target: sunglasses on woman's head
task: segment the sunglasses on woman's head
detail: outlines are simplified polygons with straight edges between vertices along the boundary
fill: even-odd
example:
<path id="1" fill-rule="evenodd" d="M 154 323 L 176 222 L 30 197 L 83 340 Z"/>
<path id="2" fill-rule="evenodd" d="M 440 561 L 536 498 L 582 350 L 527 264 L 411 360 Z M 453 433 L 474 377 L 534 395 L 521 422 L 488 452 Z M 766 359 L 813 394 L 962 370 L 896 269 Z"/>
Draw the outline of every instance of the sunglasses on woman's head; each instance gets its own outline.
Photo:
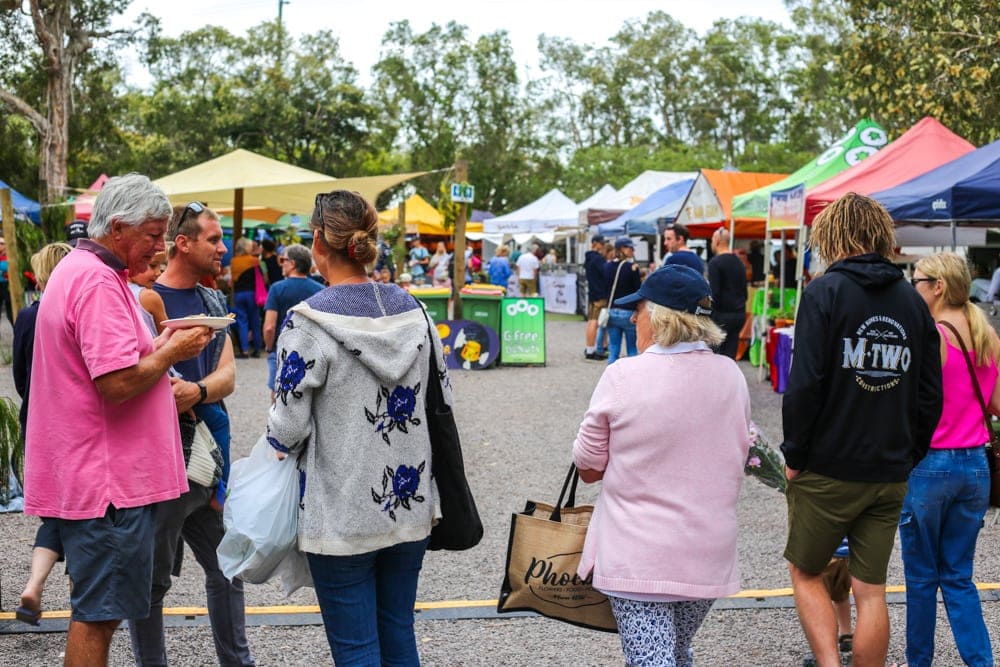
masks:
<path id="1" fill-rule="evenodd" d="M 915 287 L 921 282 L 935 282 L 939 279 L 931 277 L 926 277 L 924 278 L 910 278 L 910 282 L 913 287 Z"/>

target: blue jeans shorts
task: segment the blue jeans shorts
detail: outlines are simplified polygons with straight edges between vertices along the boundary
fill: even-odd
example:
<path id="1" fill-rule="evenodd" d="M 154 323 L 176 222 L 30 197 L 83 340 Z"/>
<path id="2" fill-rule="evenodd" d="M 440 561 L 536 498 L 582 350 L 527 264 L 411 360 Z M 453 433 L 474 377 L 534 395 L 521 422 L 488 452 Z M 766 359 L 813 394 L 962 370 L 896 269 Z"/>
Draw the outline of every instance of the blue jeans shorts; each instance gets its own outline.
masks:
<path id="1" fill-rule="evenodd" d="M 72 582 L 71 606 L 73 621 L 96 622 L 145 618 L 149 615 L 154 541 L 154 506 L 150 505 L 125 509 L 117 509 L 110 505 L 102 518 L 79 520 L 56 519 L 60 538 L 66 555 L 68 572 Z"/>

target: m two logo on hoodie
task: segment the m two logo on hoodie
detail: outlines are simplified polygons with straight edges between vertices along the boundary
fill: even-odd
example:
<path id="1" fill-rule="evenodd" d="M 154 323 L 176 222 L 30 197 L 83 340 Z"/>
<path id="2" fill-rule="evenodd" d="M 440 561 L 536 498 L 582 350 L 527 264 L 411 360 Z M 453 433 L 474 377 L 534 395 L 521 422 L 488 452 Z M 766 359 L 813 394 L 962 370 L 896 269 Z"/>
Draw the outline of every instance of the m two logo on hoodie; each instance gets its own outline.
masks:
<path id="1" fill-rule="evenodd" d="M 843 337 L 843 355 L 842 368 L 854 372 L 855 381 L 864 391 L 875 392 L 885 391 L 898 385 L 911 364 L 911 351 L 909 345 L 909 338 L 903 326 L 892 318 L 882 315 L 877 315 L 869 318 L 857 328 L 854 337 Z"/>

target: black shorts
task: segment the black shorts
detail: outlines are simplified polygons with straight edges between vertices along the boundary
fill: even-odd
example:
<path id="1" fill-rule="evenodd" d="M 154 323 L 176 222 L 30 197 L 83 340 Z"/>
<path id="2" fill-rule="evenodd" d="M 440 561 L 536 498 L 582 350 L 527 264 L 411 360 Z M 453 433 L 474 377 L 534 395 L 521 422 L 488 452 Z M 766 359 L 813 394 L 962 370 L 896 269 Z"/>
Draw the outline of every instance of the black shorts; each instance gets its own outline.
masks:
<path id="1" fill-rule="evenodd" d="M 149 614 L 154 543 L 154 506 L 150 505 L 125 509 L 117 509 L 110 505 L 102 518 L 79 520 L 56 519 L 72 583 L 71 604 L 73 621 L 94 622 L 147 618 Z"/>

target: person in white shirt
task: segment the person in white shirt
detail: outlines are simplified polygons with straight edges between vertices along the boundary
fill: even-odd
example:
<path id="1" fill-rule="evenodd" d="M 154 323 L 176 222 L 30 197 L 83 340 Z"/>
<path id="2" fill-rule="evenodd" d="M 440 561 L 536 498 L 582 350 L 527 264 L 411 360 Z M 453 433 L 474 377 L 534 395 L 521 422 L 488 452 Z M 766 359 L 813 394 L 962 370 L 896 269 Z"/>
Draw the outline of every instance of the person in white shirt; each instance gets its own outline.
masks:
<path id="1" fill-rule="evenodd" d="M 517 261 L 519 289 L 522 297 L 538 296 L 538 286 L 537 275 L 540 264 L 538 259 L 533 252 L 522 252 Z"/>

